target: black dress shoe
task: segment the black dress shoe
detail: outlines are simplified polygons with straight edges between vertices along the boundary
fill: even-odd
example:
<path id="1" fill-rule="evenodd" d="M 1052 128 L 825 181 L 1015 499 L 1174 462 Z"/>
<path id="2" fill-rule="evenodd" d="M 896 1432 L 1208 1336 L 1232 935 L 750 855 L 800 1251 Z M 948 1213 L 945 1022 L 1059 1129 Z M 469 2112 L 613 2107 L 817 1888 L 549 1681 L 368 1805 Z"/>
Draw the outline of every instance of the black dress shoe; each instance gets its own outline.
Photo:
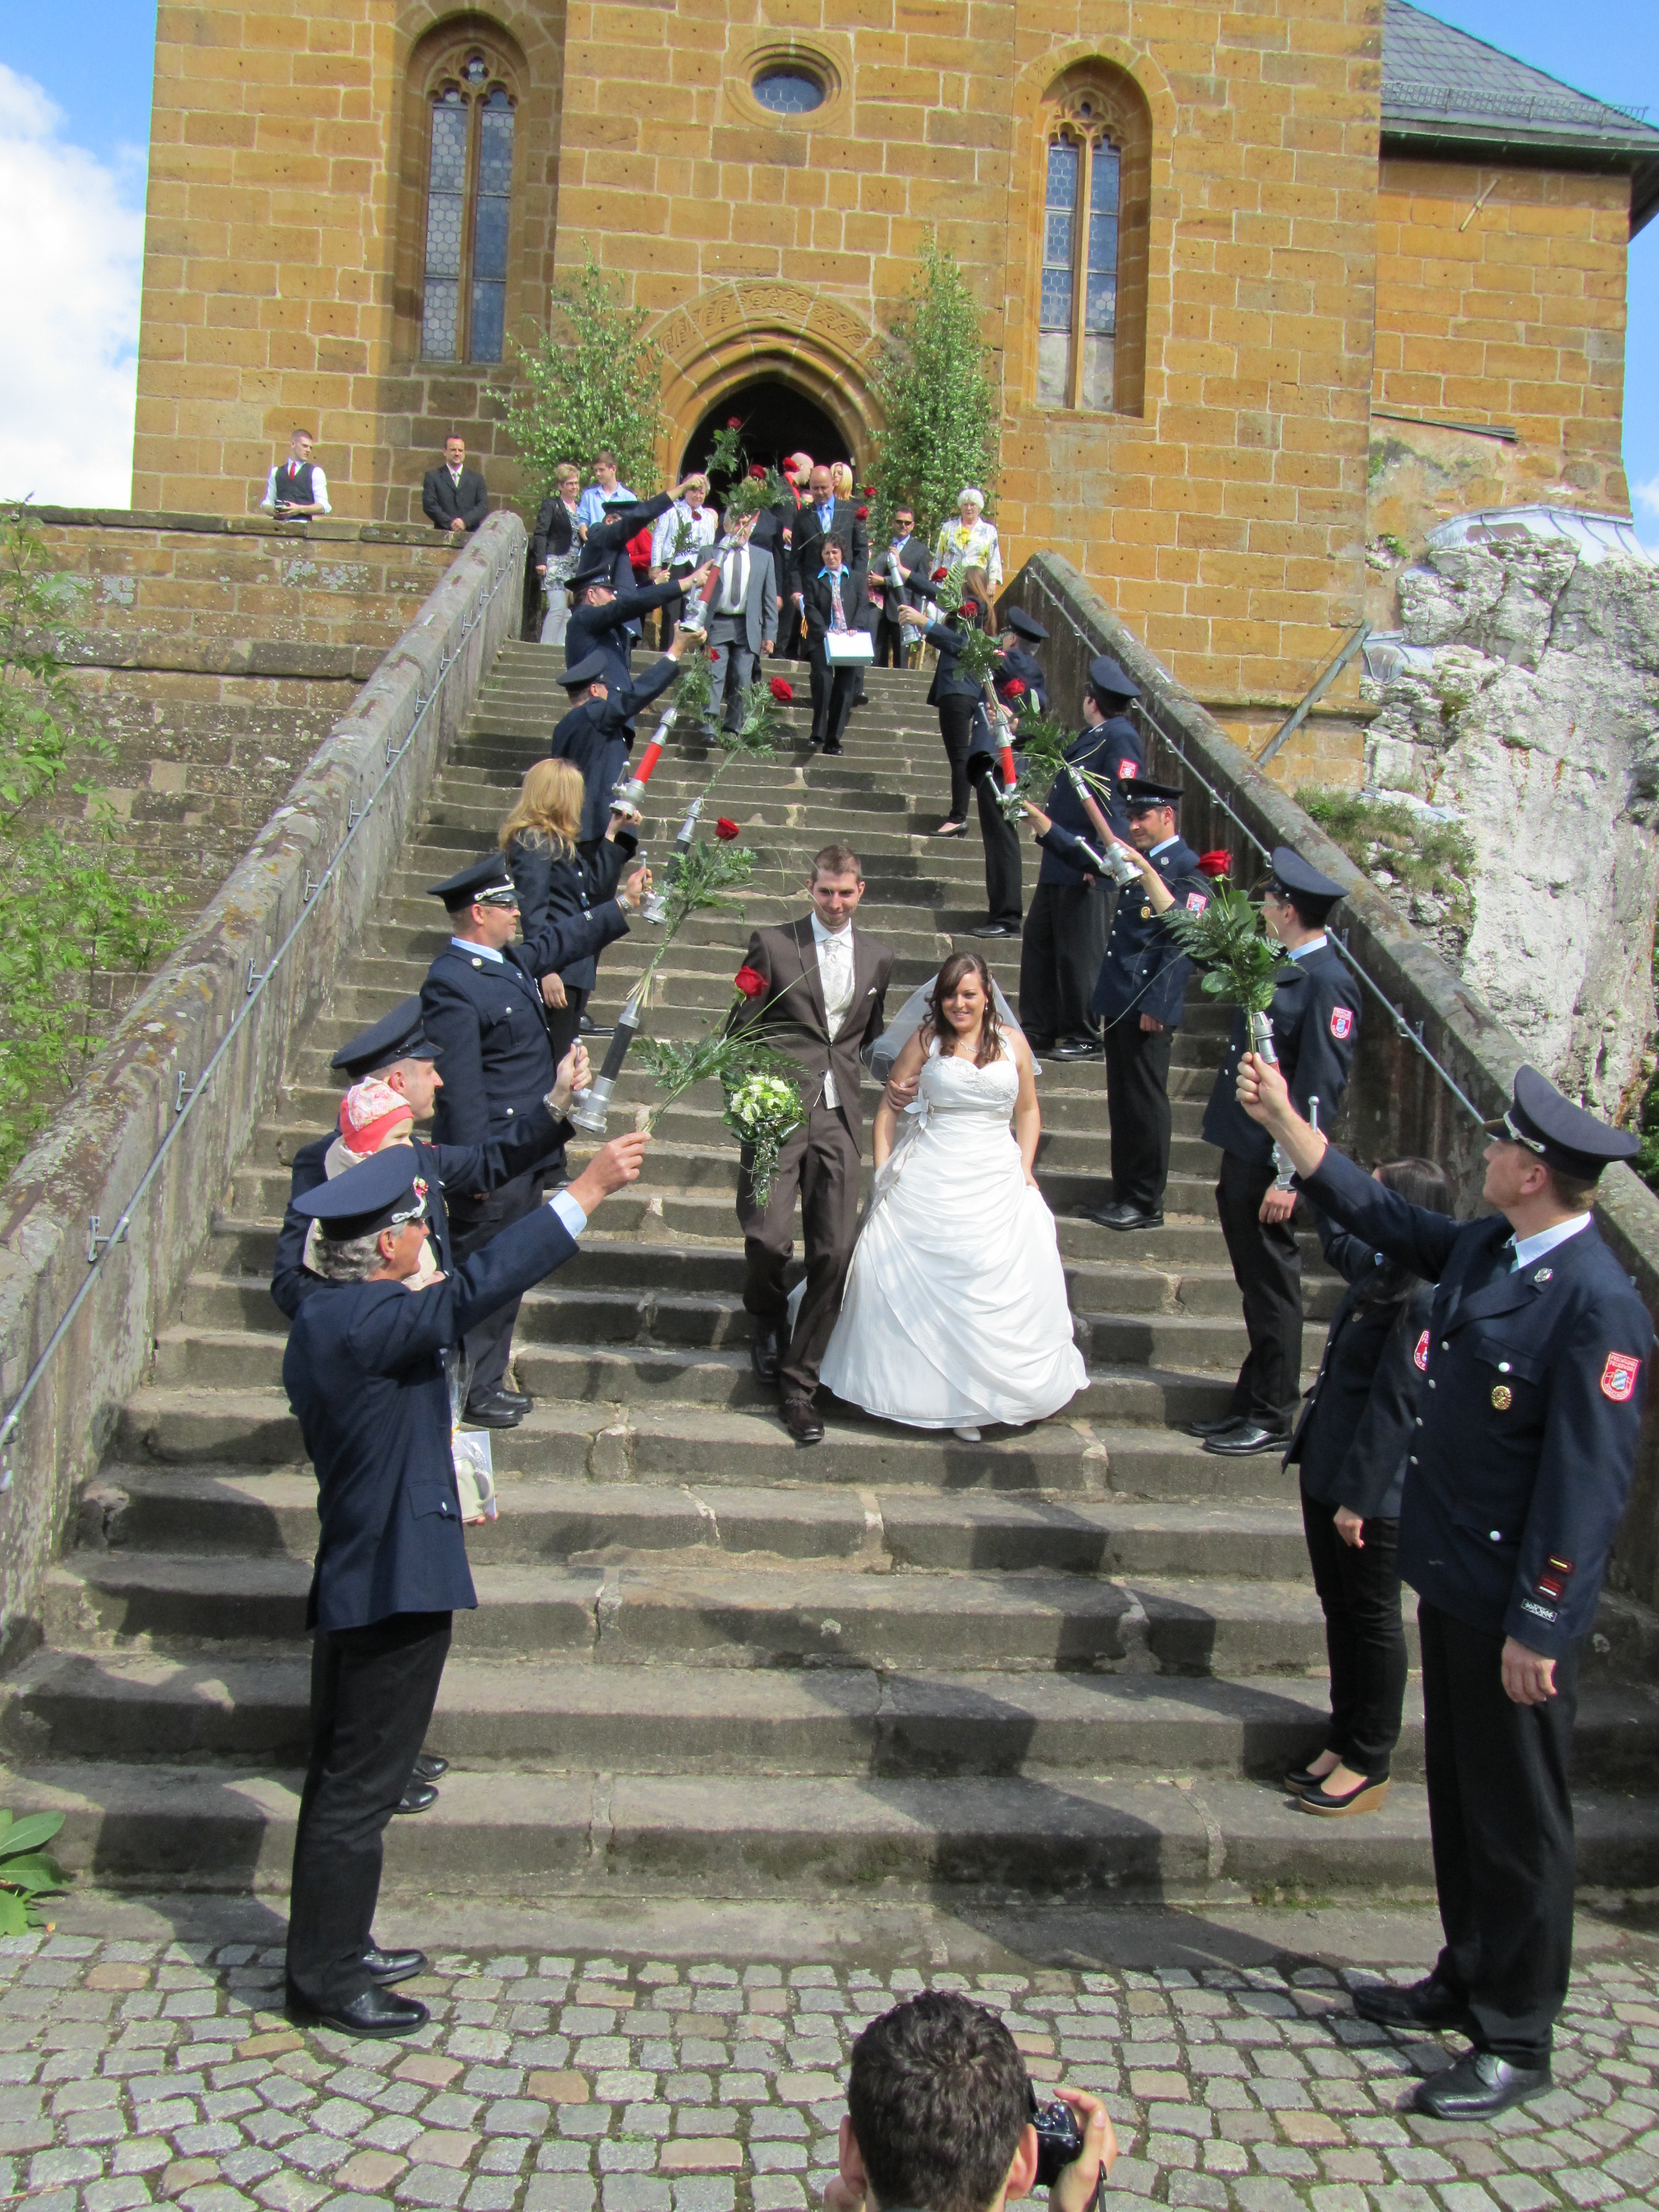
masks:
<path id="1" fill-rule="evenodd" d="M 373 1946 L 364 1955 L 363 1965 L 381 1988 L 387 1987 L 415 1977 L 424 1972 L 429 1963 L 427 1954 L 417 1949 L 387 1952 Z"/>
<path id="2" fill-rule="evenodd" d="M 1103 1057 L 1103 1048 L 1091 1039 L 1079 1037 L 1071 1037 L 1060 1041 L 1053 1047 L 1048 1056 L 1059 1061 L 1079 1060 Z"/>
<path id="3" fill-rule="evenodd" d="M 1287 1771 L 1283 1778 L 1285 1787 L 1294 1794 L 1322 1789 L 1325 1778 L 1324 1774 L 1315 1774 L 1310 1766 Z"/>
<path id="4" fill-rule="evenodd" d="M 423 1812 L 437 1801 L 440 1793 L 433 1785 L 419 1781 L 412 1774 L 395 1809 L 396 1814 L 411 1814 Z"/>
<path id="5" fill-rule="evenodd" d="M 597 1024 L 584 1012 L 579 1018 L 579 1036 L 606 1036 L 612 1034 L 613 1025 Z"/>
<path id="6" fill-rule="evenodd" d="M 1487 2051 L 1470 2051 L 1449 2069 L 1419 2083 L 1413 2101 L 1413 2109 L 1425 2115 L 1449 2121 L 1489 2119 L 1523 2100 L 1547 2091 L 1553 2085 L 1549 2066 L 1523 2067 L 1516 2065 Z"/>
<path id="7" fill-rule="evenodd" d="M 1189 1421 L 1182 1425 L 1183 1432 L 1190 1436 L 1206 1440 L 1230 1433 L 1243 1425 L 1244 1416 L 1231 1413 L 1228 1416 L 1215 1419 Z"/>
<path id="8" fill-rule="evenodd" d="M 1473 2036 L 1476 2026 L 1465 1998 L 1432 1975 L 1407 1987 L 1387 1984 L 1365 1984 L 1352 1991 L 1354 2008 L 1358 2016 L 1375 2024 L 1402 2029 L 1421 2029 L 1437 2033 L 1452 2030 Z"/>
<path id="9" fill-rule="evenodd" d="M 823 1423 L 810 1403 L 805 1400 L 791 1399 L 783 1401 L 780 1410 L 783 1424 L 799 1445 L 813 1445 L 821 1442 L 824 1434 Z"/>
<path id="10" fill-rule="evenodd" d="M 1224 1433 L 1205 1439 L 1202 1448 L 1206 1452 L 1227 1456 L 1246 1456 L 1287 1449 L 1291 1440 L 1289 1429 L 1270 1428 L 1248 1419 Z"/>
<path id="11" fill-rule="evenodd" d="M 831 740 L 825 743 L 821 749 L 823 757 L 842 757 L 844 748 L 839 740 Z"/>
<path id="12" fill-rule="evenodd" d="M 493 1395 L 510 1407 L 515 1407 L 523 1413 L 527 1413 L 533 1407 L 534 1400 L 530 1395 L 508 1389 L 503 1385 L 498 1385 Z"/>
<path id="13" fill-rule="evenodd" d="M 436 1783 L 449 1769 L 450 1762 L 440 1756 L 422 1752 L 414 1760 L 411 1771 L 414 1778 L 428 1784 Z"/>
<path id="14" fill-rule="evenodd" d="M 467 1423 L 495 1429 L 505 1429 L 517 1426 L 525 1417 L 527 1404 L 516 1403 L 507 1394 L 495 1390 L 469 1396 L 464 1409 L 463 1419 Z"/>
<path id="15" fill-rule="evenodd" d="M 1378 1809 L 1385 1799 L 1390 1786 L 1389 1776 L 1369 1776 L 1343 1793 L 1332 1793 L 1322 1783 L 1316 1783 L 1312 1788 L 1294 1794 L 1297 1808 L 1311 1815 L 1332 1818 L 1345 1817 Z"/>
<path id="16" fill-rule="evenodd" d="M 376 1984 L 340 2004 L 314 2008 L 289 1994 L 289 2013 L 307 2025 L 326 2027 L 356 2038 L 384 2038 L 412 2034 L 426 2025 L 430 2017 L 428 2007 L 416 2000 L 400 1997 Z"/>
<path id="17" fill-rule="evenodd" d="M 751 1340 L 750 1351 L 751 1366 L 757 1377 L 764 1382 L 775 1382 L 778 1378 L 781 1352 L 781 1336 L 779 1328 L 757 1326 Z"/>
<path id="18" fill-rule="evenodd" d="M 1020 927 L 992 921 L 972 930 L 970 934 L 976 939 L 998 939 L 1019 936 Z"/>
<path id="19" fill-rule="evenodd" d="M 1110 1205 L 1090 1211 L 1086 1218 L 1109 1229 L 1118 1231 L 1130 1231 L 1161 1227 L 1164 1222 L 1163 1212 L 1144 1212 L 1125 1202 L 1115 1202 Z"/>

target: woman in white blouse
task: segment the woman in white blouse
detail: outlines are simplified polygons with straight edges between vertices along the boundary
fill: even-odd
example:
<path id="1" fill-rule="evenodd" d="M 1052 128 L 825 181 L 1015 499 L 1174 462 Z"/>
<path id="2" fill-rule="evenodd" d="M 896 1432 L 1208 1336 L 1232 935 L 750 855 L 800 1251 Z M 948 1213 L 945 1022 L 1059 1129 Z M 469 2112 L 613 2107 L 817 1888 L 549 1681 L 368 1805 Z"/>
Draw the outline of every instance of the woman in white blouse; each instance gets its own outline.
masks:
<path id="1" fill-rule="evenodd" d="M 959 523 L 942 526 L 935 551 L 935 566 L 957 571 L 972 567 L 984 569 L 993 593 L 1001 591 L 1003 574 L 998 535 L 995 526 L 984 519 L 984 495 L 972 486 L 964 488 L 959 496 Z"/>

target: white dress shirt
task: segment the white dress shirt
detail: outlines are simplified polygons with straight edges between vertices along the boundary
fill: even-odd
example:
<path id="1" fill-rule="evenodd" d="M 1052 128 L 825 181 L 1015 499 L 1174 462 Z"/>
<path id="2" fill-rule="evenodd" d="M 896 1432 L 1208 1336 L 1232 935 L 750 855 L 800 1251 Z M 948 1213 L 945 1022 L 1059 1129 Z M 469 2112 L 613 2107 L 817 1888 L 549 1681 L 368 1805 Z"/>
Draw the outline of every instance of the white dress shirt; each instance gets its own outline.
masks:
<path id="1" fill-rule="evenodd" d="M 313 501 L 325 515 L 331 511 L 328 496 L 325 474 L 321 467 L 313 462 L 312 466 Z M 273 510 L 278 499 L 277 481 L 279 471 L 288 466 L 287 461 L 273 465 L 270 472 L 265 493 L 261 503 L 262 509 Z"/>
<path id="2" fill-rule="evenodd" d="M 668 568 L 676 555 L 676 544 L 682 523 L 688 526 L 685 544 L 678 550 L 685 556 L 714 544 L 717 520 L 714 511 L 707 503 L 694 514 L 687 501 L 678 501 L 658 518 L 653 528 L 651 564 L 653 568 Z"/>
<path id="3" fill-rule="evenodd" d="M 815 910 L 811 917 L 811 927 L 825 1007 L 827 1031 L 833 1042 L 851 1006 L 854 991 L 854 955 L 853 930 L 850 921 L 837 933 L 826 929 Z M 840 1103 L 832 1069 L 826 1076 L 823 1097 L 823 1103 L 833 1109 Z"/>
<path id="4" fill-rule="evenodd" d="M 1514 1253 L 1511 1271 L 1517 1271 L 1529 1265 L 1583 1231 L 1589 1224 L 1591 1215 L 1586 1212 L 1575 1215 L 1522 1240 L 1512 1240 Z"/>

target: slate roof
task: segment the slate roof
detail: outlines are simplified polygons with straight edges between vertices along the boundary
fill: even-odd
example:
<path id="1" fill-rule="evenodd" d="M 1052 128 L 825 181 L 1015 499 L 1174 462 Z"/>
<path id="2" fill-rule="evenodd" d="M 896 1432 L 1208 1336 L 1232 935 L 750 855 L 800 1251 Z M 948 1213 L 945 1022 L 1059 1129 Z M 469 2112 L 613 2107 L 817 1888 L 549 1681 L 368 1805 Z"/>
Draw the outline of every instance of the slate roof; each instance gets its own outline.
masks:
<path id="1" fill-rule="evenodd" d="M 1659 131 L 1646 120 L 1646 110 L 1601 102 L 1401 0 L 1385 0 L 1382 46 L 1382 127 L 1385 146 L 1501 150 L 1511 156 L 1567 158 L 1575 165 L 1633 173 L 1632 232 L 1659 210 Z"/>

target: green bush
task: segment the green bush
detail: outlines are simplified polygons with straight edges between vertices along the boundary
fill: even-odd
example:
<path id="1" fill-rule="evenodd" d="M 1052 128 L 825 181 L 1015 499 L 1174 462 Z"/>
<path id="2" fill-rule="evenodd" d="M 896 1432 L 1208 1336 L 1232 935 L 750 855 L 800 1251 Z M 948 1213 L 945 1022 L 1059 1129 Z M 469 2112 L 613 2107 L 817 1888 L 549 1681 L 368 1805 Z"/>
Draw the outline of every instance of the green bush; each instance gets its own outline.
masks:
<path id="1" fill-rule="evenodd" d="M 659 489 L 657 448 L 666 429 L 660 401 L 663 356 L 642 334 L 651 312 L 626 307 L 590 251 L 583 270 L 552 289 L 549 323 L 526 344 L 513 343 L 523 387 L 498 394 L 507 429 L 522 460 L 532 498 L 550 494 L 556 467 L 568 461 L 587 474 L 594 453 L 604 447 L 614 452 L 621 481 L 643 499 Z"/>
<path id="2" fill-rule="evenodd" d="M 65 1886 L 64 1875 L 54 1860 L 40 1848 L 61 1830 L 65 1816 L 60 1813 L 34 1814 L 16 1821 L 9 1809 L 0 1808 L 0 1937 L 17 1936 L 45 1924 L 36 1902 L 40 1897 L 61 1892 Z"/>
<path id="3" fill-rule="evenodd" d="M 1401 802 L 1373 799 L 1347 790 L 1303 786 L 1295 793 L 1297 803 L 1368 876 L 1384 869 L 1407 890 L 1424 893 L 1445 902 L 1448 920 L 1466 927 L 1473 924 L 1474 910 L 1472 881 L 1476 858 L 1473 841 L 1460 824 L 1428 820 Z"/>
<path id="4" fill-rule="evenodd" d="M 0 1177 L 7 1173 L 66 1097 L 113 1023 L 94 1005 L 98 975 L 149 967 L 174 942 L 165 893 L 136 878 L 118 844 L 119 823 L 109 800 L 90 781 L 72 780 L 72 757 L 88 769 L 114 753 L 112 744 L 84 718 L 68 666 L 81 641 L 73 619 L 75 582 L 56 570 L 26 505 L 0 510 L 0 851 L 11 894 L 0 943 Z M 70 827 L 53 817 L 70 796 L 83 802 Z"/>
<path id="5" fill-rule="evenodd" d="M 922 248 L 921 268 L 883 345 L 872 384 L 884 425 L 877 435 L 875 471 L 881 519 L 902 500 L 914 506 L 919 534 L 930 544 L 946 518 L 955 518 L 961 489 L 975 483 L 992 500 L 998 463 L 1000 398 L 992 356 L 981 335 L 979 309 L 955 259 L 930 238 Z"/>

